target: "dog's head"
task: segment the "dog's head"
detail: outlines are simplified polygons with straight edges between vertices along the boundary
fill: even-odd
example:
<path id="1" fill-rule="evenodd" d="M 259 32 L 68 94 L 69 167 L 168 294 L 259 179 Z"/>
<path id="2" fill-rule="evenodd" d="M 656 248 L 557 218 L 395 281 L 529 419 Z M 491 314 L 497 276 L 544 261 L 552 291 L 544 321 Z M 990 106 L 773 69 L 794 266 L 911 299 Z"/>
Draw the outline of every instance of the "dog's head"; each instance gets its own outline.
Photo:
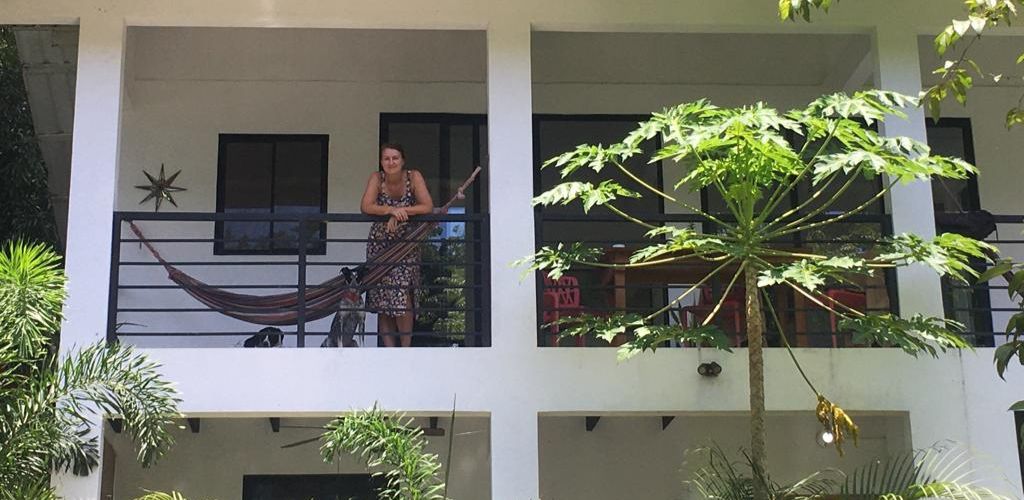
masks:
<path id="1" fill-rule="evenodd" d="M 280 329 L 275 327 L 267 327 L 262 329 L 256 334 L 246 339 L 243 344 L 244 347 L 255 348 L 259 348 L 278 347 L 282 345 L 284 335 Z"/>
<path id="2" fill-rule="evenodd" d="M 347 267 L 343 267 L 340 272 L 346 284 L 352 287 L 358 287 L 361 283 L 364 271 L 362 267 L 358 267 L 354 269 L 351 269 Z"/>

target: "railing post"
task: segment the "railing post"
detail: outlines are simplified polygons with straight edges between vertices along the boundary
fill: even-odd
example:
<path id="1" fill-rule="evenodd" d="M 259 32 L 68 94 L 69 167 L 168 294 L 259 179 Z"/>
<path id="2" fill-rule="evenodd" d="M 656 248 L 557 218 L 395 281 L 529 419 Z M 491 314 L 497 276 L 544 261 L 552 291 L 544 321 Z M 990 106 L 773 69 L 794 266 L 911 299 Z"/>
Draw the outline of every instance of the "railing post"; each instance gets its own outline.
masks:
<path id="1" fill-rule="evenodd" d="M 297 290 L 298 295 L 297 306 L 297 321 L 296 325 L 297 343 L 297 347 L 301 348 L 305 346 L 305 332 L 306 302 L 305 298 L 306 284 L 307 257 L 306 216 L 303 215 L 298 218 L 298 227 Z"/>
<path id="2" fill-rule="evenodd" d="M 106 336 L 106 340 L 108 344 L 114 344 L 117 340 L 117 334 L 116 330 L 119 287 L 120 252 L 121 242 L 121 226 L 122 220 L 119 212 L 114 212 L 112 219 L 111 248 L 110 275 L 108 289 L 108 305 L 107 310 L 108 314 Z"/>
<path id="3" fill-rule="evenodd" d="M 489 275 L 489 271 L 491 267 L 491 260 L 489 216 L 484 213 L 479 220 L 480 228 L 478 232 L 480 236 L 480 246 L 482 246 L 482 251 L 476 254 L 482 256 L 480 272 L 475 273 L 478 278 L 477 283 L 483 284 L 482 278 Z M 478 306 L 482 313 L 481 323 L 476 327 L 481 331 L 480 345 L 484 347 L 491 347 L 491 289 L 489 281 L 486 285 L 479 288 L 482 292 L 482 303 Z"/>

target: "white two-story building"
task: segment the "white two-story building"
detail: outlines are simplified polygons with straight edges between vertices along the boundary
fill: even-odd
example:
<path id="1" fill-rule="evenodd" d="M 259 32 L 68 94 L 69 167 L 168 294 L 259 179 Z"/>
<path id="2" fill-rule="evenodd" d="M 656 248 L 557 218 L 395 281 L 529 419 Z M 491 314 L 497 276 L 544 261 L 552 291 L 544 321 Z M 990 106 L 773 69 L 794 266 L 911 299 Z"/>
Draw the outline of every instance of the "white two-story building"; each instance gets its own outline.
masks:
<path id="1" fill-rule="evenodd" d="M 270 499 L 365 492 L 366 471 L 356 459 L 324 465 L 315 444 L 288 446 L 315 436 L 327 418 L 374 404 L 405 412 L 445 434 L 427 439 L 451 467 L 449 496 L 462 500 L 695 499 L 682 470 L 686 450 L 714 441 L 732 454 L 747 443 L 747 356 L 689 347 L 662 349 L 619 364 L 614 347 L 556 339 L 541 323 L 561 308 L 642 310 L 663 304 L 668 293 L 693 281 L 681 272 L 642 276 L 576 273 L 578 287 L 553 288 L 509 265 L 548 242 L 585 240 L 614 252 L 638 243 L 636 232 L 600 214 L 533 209 L 530 198 L 558 180 L 539 163 L 578 144 L 619 140 L 642 116 L 674 104 L 704 98 L 727 107 L 763 101 L 780 109 L 796 108 L 825 93 L 877 87 L 914 94 L 934 79 L 933 35 L 959 13 L 957 0 L 848 1 L 810 23 L 779 23 L 776 2 L 765 0 L 519 0 L 216 0 L 0 0 L 0 24 L 15 26 L 38 133 L 65 237 L 69 291 L 61 348 L 108 340 L 133 344 L 156 360 L 181 393 L 184 416 L 174 449 L 153 468 L 142 469 L 116 420 L 102 423 L 103 467 L 88 477 L 54 477 L 65 498 L 133 498 L 146 490 L 178 490 L 191 498 Z M 953 317 L 967 323 L 976 351 L 913 359 L 895 348 L 848 348 L 826 313 L 790 299 L 784 315 L 805 369 L 821 390 L 854 415 L 862 430 L 861 442 L 843 457 L 816 442 L 815 400 L 774 337 L 766 353 L 769 461 L 777 480 L 793 480 L 823 467 L 851 468 L 885 456 L 953 439 L 983 463 L 991 488 L 1019 497 L 1022 477 L 1013 402 L 1024 398 L 1022 370 L 1011 370 L 1005 383 L 996 376 L 991 357 L 1013 307 L 1000 283 L 974 290 L 945 283 L 925 269 L 912 268 L 881 278 L 862 291 L 863 308 Z M 360 197 L 383 141 L 401 142 L 440 206 L 477 164 L 484 172 L 423 246 L 422 283 L 413 348 L 377 348 L 376 318 L 370 313 L 358 348 L 319 348 L 332 320 L 304 301 L 269 312 L 294 314 L 279 348 L 246 348 L 243 343 L 265 325 L 229 317 L 231 306 L 210 306 L 185 293 L 130 228 L 131 221 L 169 264 L 217 290 L 249 295 L 307 292 L 364 260 L 369 218 L 359 215 Z M 996 215 L 997 229 L 986 236 L 1006 253 L 1023 259 L 1022 130 L 1005 130 L 1004 113 L 1018 102 L 1024 86 L 1008 76 L 998 85 L 981 80 L 965 107 L 948 103 L 939 122 L 928 121 L 920 109 L 884 124 L 881 132 L 926 140 L 937 150 L 975 162 L 983 173 L 969 182 L 901 185 L 885 201 L 838 230 L 802 236 L 799 245 L 862 247 L 869 238 L 903 231 L 932 236 L 942 218 L 984 209 Z M 971 51 L 986 71 L 1011 75 L 1024 42 L 1020 27 L 988 33 Z M 182 189 L 156 213 L 140 188 L 163 168 Z M 691 216 L 646 198 L 632 208 L 654 220 L 688 224 Z M 672 188 L 678 167 L 667 163 L 644 169 L 648 181 Z M 700 297 L 662 320 L 671 323 L 700 313 Z M 723 368 L 717 377 L 700 376 L 698 364 L 715 361 Z M 695 203 L 714 211 L 712 195 L 684 192 Z M 867 193 L 878 187 L 868 181 L 853 191 Z M 454 402 L 457 412 L 454 431 L 447 420 Z M 570 304 L 552 298 L 564 291 Z"/>

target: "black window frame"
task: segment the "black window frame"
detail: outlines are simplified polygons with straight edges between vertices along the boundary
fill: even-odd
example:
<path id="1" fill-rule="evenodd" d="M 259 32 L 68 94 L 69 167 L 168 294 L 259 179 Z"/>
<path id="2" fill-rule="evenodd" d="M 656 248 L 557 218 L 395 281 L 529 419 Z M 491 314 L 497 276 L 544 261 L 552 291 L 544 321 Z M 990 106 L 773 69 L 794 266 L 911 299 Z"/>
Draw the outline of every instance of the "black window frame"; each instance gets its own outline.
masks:
<path id="1" fill-rule="evenodd" d="M 926 129 L 936 127 L 953 128 L 957 128 L 961 130 L 964 149 L 964 160 L 972 165 L 976 165 L 976 160 L 973 135 L 973 129 L 970 118 L 952 117 L 941 117 L 937 120 L 930 117 L 926 119 Z M 964 211 L 978 210 L 982 209 L 977 175 L 972 173 L 967 178 L 967 201 L 966 206 L 962 207 Z M 937 179 L 932 180 L 934 183 Z"/>
<path id="2" fill-rule="evenodd" d="M 272 143 L 274 151 L 271 156 L 271 199 L 269 216 L 274 214 L 273 198 L 276 162 L 276 148 L 278 142 L 310 142 L 319 143 L 321 148 L 320 183 L 320 214 L 327 214 L 329 147 L 329 134 L 270 134 L 220 133 L 218 138 L 217 182 L 216 193 L 216 211 L 219 215 L 224 213 L 226 181 L 225 176 L 226 149 L 229 144 L 240 143 Z M 271 239 L 267 249 L 255 249 L 237 250 L 224 247 L 224 220 L 217 220 L 215 226 L 214 255 L 299 255 L 299 246 L 292 248 L 276 248 L 274 243 Z M 326 255 L 326 223 L 320 222 L 314 237 L 318 240 L 317 245 L 308 245 L 305 254 L 316 255 Z M 270 232 L 268 239 L 273 236 L 273 222 L 270 222 Z"/>
<path id="3" fill-rule="evenodd" d="M 378 118 L 379 145 L 392 141 L 391 126 L 398 124 L 420 124 L 439 125 L 439 190 L 434 202 L 445 202 L 452 194 L 452 184 L 464 179 L 451 179 L 450 132 L 452 126 L 472 126 L 472 160 L 474 165 L 486 167 L 490 159 L 484 153 L 482 144 L 486 139 L 480 128 L 488 126 L 488 115 L 479 113 L 408 112 L 380 112 Z M 473 290 L 473 303 L 481 305 L 480 309 L 465 312 L 474 316 L 473 321 L 481 335 L 477 337 L 467 335 L 460 345 L 464 347 L 491 347 L 490 288 L 485 285 L 486 265 L 478 273 L 474 273 Z M 467 195 L 467 208 L 472 208 L 465 215 L 481 216 L 479 241 L 473 244 L 473 252 L 481 262 L 489 262 L 490 246 L 490 237 L 488 213 L 491 196 L 488 192 L 486 205 L 482 199 L 483 191 L 489 187 L 478 179 L 477 184 Z M 420 340 L 414 335 L 413 346 L 417 346 Z M 384 170 L 378 165 L 379 173 Z"/>
<path id="4" fill-rule="evenodd" d="M 651 116 L 647 114 L 625 113 L 620 114 L 610 113 L 571 113 L 567 114 L 549 113 L 532 113 L 532 176 L 534 196 L 538 196 L 546 190 L 542 182 L 542 165 L 549 159 L 541 156 L 541 122 L 619 122 L 635 124 L 649 120 Z M 544 292 L 544 273 L 538 272 L 534 274 L 537 347 L 541 348 L 546 347 L 543 330 Z M 534 248 L 538 250 L 545 244 L 544 225 L 544 207 L 536 204 L 533 208 L 534 234 Z M 665 200 L 659 195 L 657 212 L 633 214 L 641 217 L 645 215 L 661 218 L 665 217 Z M 664 166 L 660 160 L 656 178 L 656 188 L 664 191 Z M 660 150 L 662 146 L 661 136 L 657 136 L 653 139 L 655 151 Z M 661 292 L 663 302 L 668 302 L 668 289 Z"/>
<path id="5" fill-rule="evenodd" d="M 972 326 L 965 334 L 972 334 L 978 328 L 985 332 L 992 332 L 992 335 L 974 334 L 974 345 L 978 347 L 994 347 L 995 328 L 993 318 L 989 283 L 976 284 L 971 294 L 971 309 L 970 314 Z M 976 157 L 971 119 L 964 117 L 941 117 L 937 120 L 930 117 L 926 119 L 926 129 L 942 127 L 960 129 L 962 136 L 964 154 L 962 159 L 972 165 L 976 165 Z M 964 212 L 983 210 L 977 174 L 970 173 L 966 181 L 967 197 L 963 206 L 959 207 Z M 941 280 L 944 315 L 948 318 L 955 319 L 956 315 L 950 300 L 950 283 L 946 277 Z M 936 218 L 935 222 L 937 234 L 941 232 Z M 941 179 L 932 179 L 930 183 L 941 182 Z M 940 213 L 933 208 L 933 215 Z M 1024 462 L 1021 469 L 1024 471 Z M 956 213 L 948 211 L 943 213 Z"/>

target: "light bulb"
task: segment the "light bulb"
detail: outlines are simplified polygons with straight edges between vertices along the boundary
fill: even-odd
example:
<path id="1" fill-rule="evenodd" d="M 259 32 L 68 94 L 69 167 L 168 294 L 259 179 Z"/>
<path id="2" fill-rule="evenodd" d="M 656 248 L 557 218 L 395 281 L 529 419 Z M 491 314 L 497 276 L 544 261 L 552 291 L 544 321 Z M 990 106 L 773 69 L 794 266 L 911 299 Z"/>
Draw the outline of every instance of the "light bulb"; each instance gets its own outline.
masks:
<path id="1" fill-rule="evenodd" d="M 825 447 L 835 442 L 835 436 L 830 430 L 826 429 L 817 433 L 816 438 L 817 443 L 821 446 Z"/>

